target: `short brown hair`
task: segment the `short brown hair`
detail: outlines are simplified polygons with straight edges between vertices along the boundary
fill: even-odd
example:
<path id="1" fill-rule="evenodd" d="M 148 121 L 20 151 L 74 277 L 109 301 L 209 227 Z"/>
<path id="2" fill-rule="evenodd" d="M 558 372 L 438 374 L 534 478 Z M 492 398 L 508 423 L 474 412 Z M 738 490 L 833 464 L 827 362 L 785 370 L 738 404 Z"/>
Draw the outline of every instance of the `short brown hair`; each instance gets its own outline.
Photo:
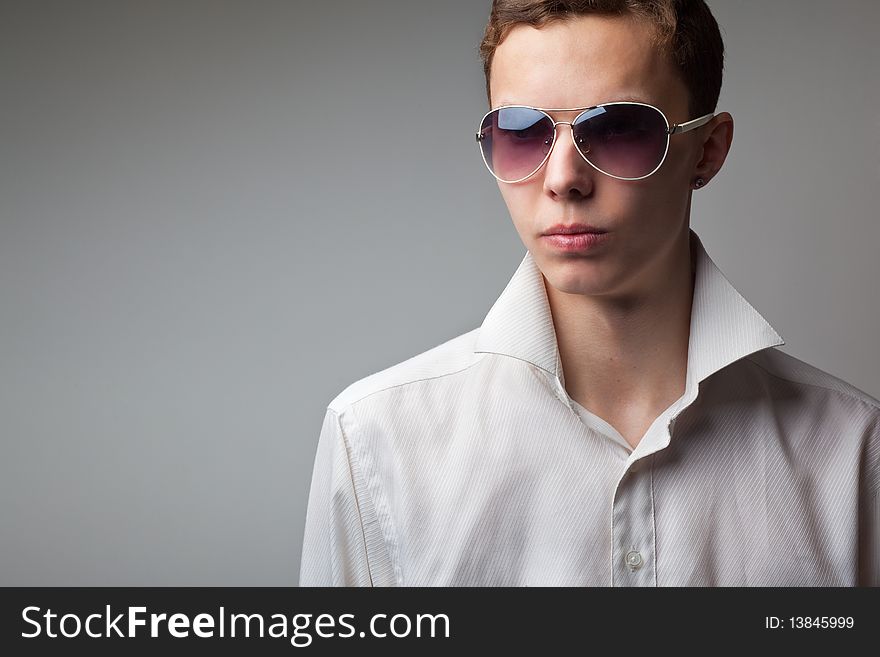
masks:
<path id="1" fill-rule="evenodd" d="M 724 46 L 717 22 L 704 0 L 493 0 L 490 16 L 479 47 L 486 83 L 486 95 L 491 108 L 490 76 L 492 60 L 497 47 L 516 24 L 528 24 L 537 28 L 553 20 L 565 20 L 581 14 L 633 15 L 647 19 L 656 27 L 654 44 L 660 52 L 670 57 L 689 92 L 688 106 L 691 117 L 701 116 L 715 111 L 721 88 L 724 57 Z"/>

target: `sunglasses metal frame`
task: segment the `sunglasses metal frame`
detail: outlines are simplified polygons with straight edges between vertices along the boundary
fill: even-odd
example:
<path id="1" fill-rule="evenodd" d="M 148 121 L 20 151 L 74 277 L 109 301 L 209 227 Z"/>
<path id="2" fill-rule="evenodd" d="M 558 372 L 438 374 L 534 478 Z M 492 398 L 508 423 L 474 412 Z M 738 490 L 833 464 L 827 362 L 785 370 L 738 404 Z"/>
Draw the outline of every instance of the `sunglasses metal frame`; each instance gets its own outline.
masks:
<path id="1" fill-rule="evenodd" d="M 491 114 L 501 109 L 512 108 L 524 108 L 538 111 L 545 115 L 553 124 L 552 131 L 553 137 L 547 153 L 535 169 L 523 178 L 510 181 L 504 180 L 494 173 L 486 160 L 485 154 L 481 144 L 483 137 L 482 130 L 478 130 L 475 135 L 480 149 L 481 156 L 489 172 L 499 181 L 511 184 L 521 182 L 531 177 L 541 169 L 549 158 L 557 139 L 557 132 L 556 127 L 561 124 L 568 124 L 571 128 L 580 116 L 587 111 L 611 105 L 639 105 L 651 108 L 661 115 L 666 125 L 666 144 L 663 155 L 658 164 L 652 171 L 643 176 L 628 178 L 614 175 L 601 169 L 588 159 L 575 142 L 574 131 L 570 130 L 571 137 L 577 151 L 587 163 L 601 173 L 620 180 L 640 180 L 648 177 L 654 173 L 661 167 L 667 156 L 671 135 L 683 133 L 705 125 L 716 115 L 712 113 L 678 124 L 671 124 L 663 111 L 656 106 L 646 103 L 634 101 L 613 101 L 591 106 L 571 108 L 542 108 L 520 104 L 499 106 L 484 114 L 479 124 L 481 129 L 486 118 Z M 582 110 L 573 121 L 555 121 L 547 112 L 564 112 Z"/>

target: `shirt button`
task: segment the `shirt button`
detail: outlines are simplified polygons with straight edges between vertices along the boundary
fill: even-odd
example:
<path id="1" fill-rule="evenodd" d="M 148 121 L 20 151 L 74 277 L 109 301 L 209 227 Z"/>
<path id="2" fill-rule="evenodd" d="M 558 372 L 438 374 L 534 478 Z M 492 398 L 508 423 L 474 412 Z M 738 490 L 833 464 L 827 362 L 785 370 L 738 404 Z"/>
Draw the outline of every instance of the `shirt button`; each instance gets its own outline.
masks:
<path id="1" fill-rule="evenodd" d="M 626 553 L 625 557 L 625 561 L 628 566 L 634 571 L 641 566 L 643 562 L 641 554 L 637 551 L 633 549 Z"/>

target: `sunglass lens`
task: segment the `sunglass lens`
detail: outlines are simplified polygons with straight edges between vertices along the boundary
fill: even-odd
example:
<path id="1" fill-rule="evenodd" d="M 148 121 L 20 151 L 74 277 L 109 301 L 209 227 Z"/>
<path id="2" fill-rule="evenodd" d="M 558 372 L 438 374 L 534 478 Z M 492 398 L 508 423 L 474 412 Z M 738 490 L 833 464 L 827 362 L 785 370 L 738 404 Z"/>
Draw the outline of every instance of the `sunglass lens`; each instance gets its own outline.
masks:
<path id="1" fill-rule="evenodd" d="M 589 110 L 578 117 L 573 126 L 575 141 L 584 156 L 596 167 L 606 173 L 623 178 L 640 178 L 652 173 L 663 160 L 668 145 L 667 124 L 662 114 L 654 108 L 645 105 L 621 103 L 602 106 Z"/>
<path id="2" fill-rule="evenodd" d="M 497 109 L 487 115 L 482 123 L 479 142 L 484 160 L 492 172 L 503 181 L 517 181 L 526 177 L 539 168 L 550 149 L 553 137 L 553 124 L 547 115 L 534 109 L 523 107 L 508 107 Z"/>

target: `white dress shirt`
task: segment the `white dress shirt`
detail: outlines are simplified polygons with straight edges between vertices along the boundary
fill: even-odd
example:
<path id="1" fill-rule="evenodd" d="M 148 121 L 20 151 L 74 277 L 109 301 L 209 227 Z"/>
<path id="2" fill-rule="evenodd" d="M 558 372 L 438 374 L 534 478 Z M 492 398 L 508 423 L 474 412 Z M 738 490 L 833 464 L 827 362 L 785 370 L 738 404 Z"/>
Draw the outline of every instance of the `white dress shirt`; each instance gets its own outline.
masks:
<path id="1" fill-rule="evenodd" d="M 480 327 L 349 385 L 328 404 L 319 436 L 306 518 L 299 585 L 303 586 L 880 586 L 880 402 L 846 382 L 775 348 L 785 341 L 721 273 L 691 229 L 696 258 L 685 393 L 656 418 L 634 450 L 612 426 L 567 395 L 544 279 L 529 251 Z"/>

